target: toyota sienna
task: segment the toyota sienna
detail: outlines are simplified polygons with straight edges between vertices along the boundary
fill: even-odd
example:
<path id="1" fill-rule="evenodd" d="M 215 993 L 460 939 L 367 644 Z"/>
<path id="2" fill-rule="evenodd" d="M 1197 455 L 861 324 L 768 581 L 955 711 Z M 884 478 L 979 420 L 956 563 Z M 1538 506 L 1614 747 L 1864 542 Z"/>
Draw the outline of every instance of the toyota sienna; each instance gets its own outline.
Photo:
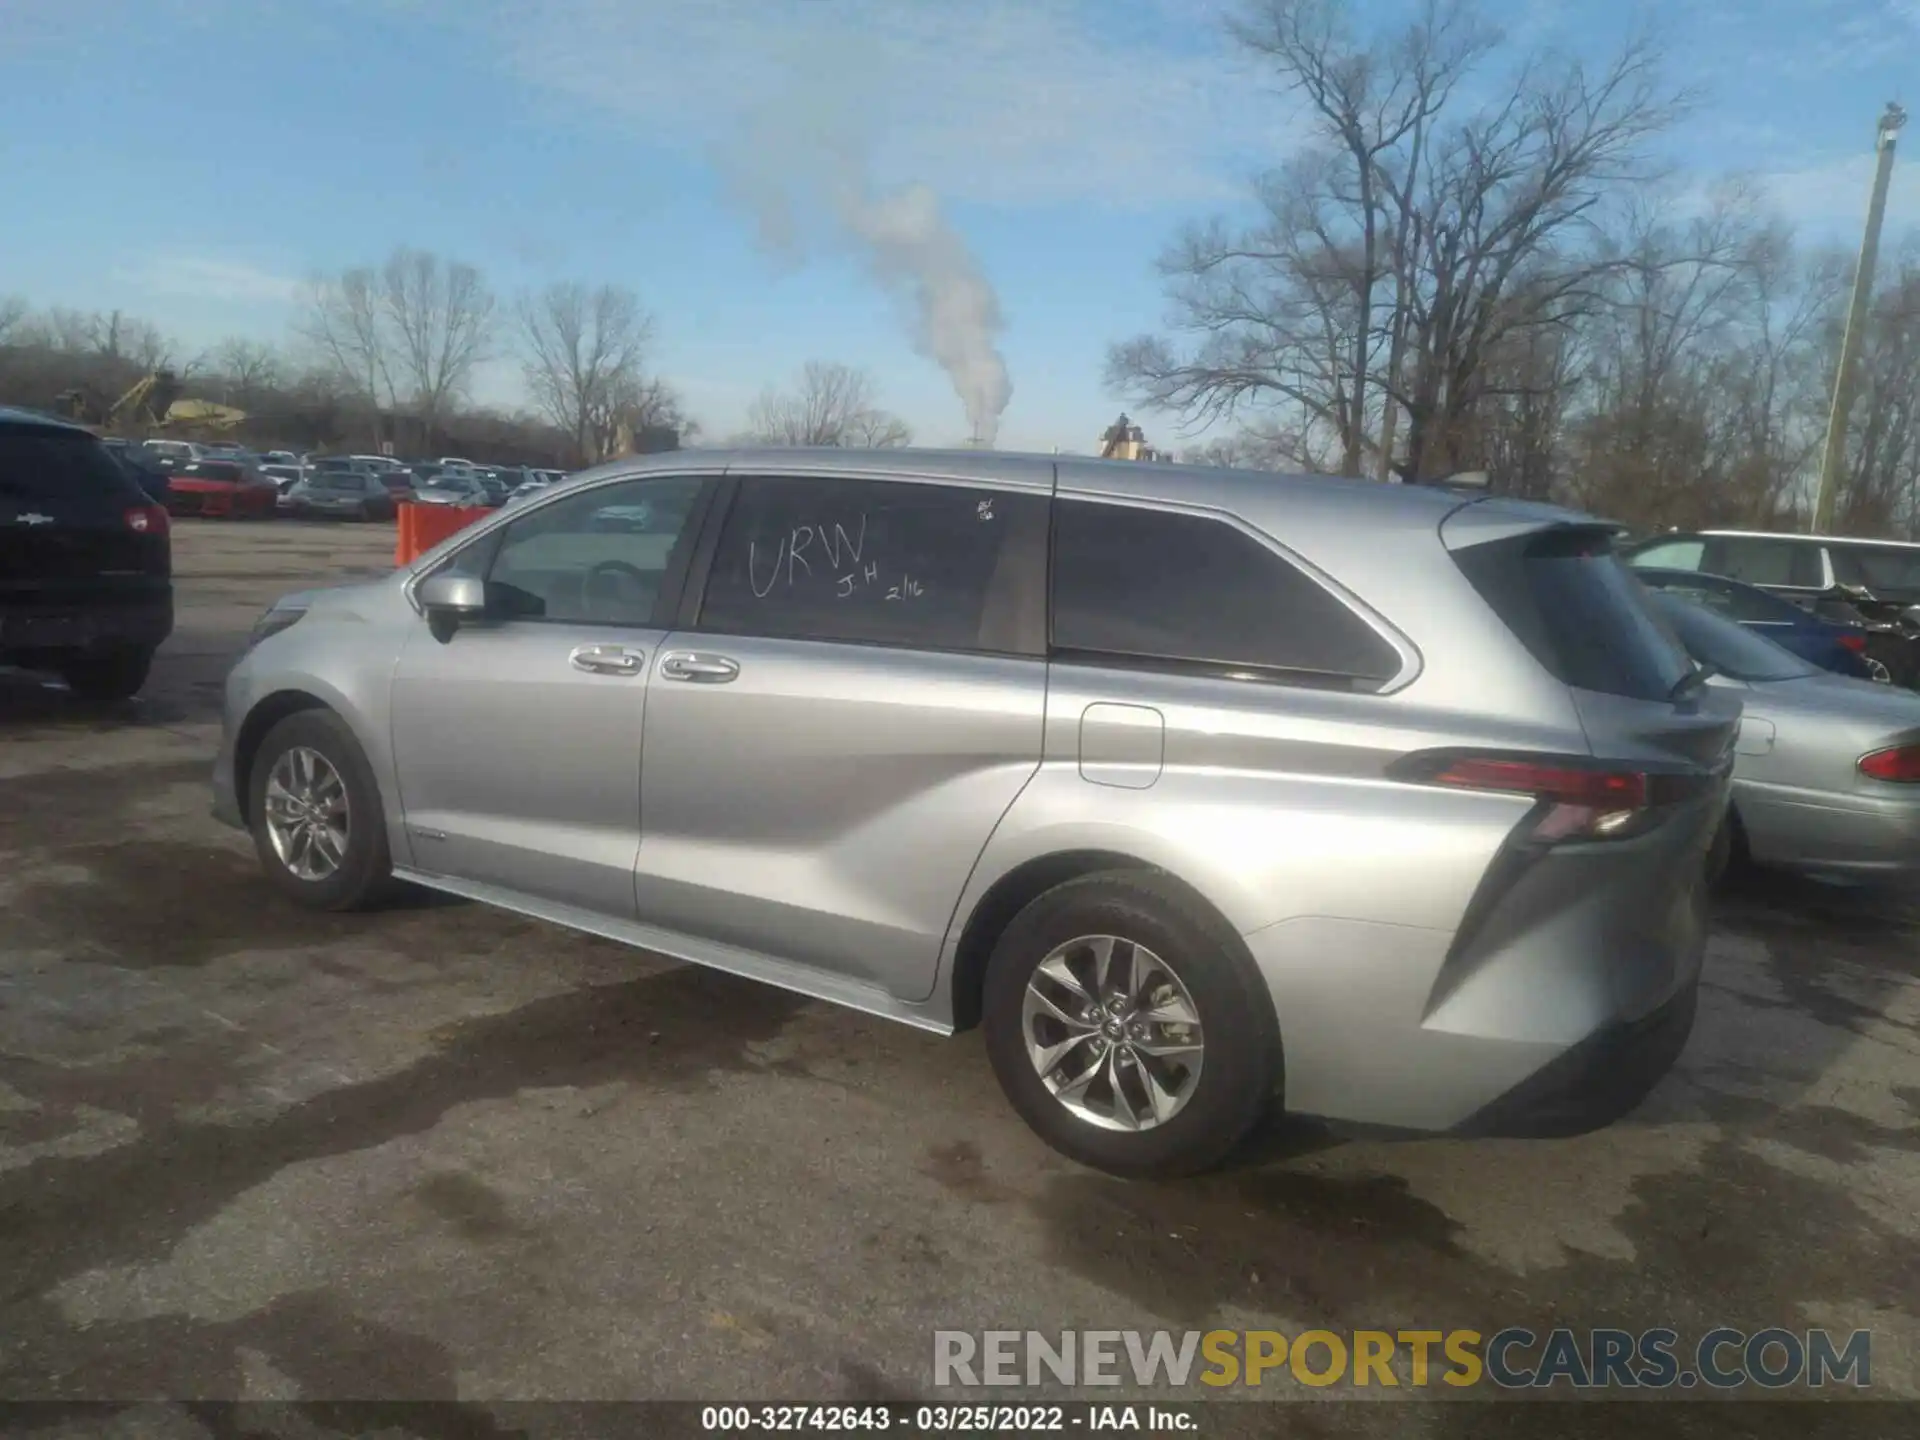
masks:
<path id="1" fill-rule="evenodd" d="M 1706 930 L 1706 871 L 1725 811 L 1738 700 L 1705 684 L 1612 551 L 1612 527 L 1558 508 L 1422 487 L 1000 452 L 685 452 L 621 461 L 474 524 L 392 578 L 285 597 L 264 614 L 228 685 L 215 810 L 251 833 L 269 881 L 304 905 L 351 909 L 404 880 L 943 1033 L 978 1025 L 1008 1100 L 1046 1141 L 1079 1161 L 1125 1175 L 1189 1173 L 1217 1162 L 1273 1105 L 1338 1122 L 1469 1133 L 1564 1134 L 1620 1115 L 1668 1068 L 1689 1033 Z"/>

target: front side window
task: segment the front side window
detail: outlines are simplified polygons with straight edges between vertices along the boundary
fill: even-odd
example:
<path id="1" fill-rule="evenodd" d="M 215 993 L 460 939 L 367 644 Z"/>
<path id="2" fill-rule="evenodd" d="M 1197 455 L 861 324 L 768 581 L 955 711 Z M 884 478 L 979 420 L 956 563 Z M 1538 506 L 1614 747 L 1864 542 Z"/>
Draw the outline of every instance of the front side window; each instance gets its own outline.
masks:
<path id="1" fill-rule="evenodd" d="M 500 531 L 486 574 L 489 606 L 501 619 L 634 626 L 654 626 L 668 574 L 692 537 L 688 523 L 704 482 L 690 476 L 633 481 L 591 489 L 526 514 Z M 624 523 L 619 516 L 644 508 L 649 523 L 639 526 Z"/>
<path id="2" fill-rule="evenodd" d="M 744 479 L 721 532 L 700 614 L 701 629 L 732 634 L 1012 654 L 1038 653 L 1043 628 L 1047 505 L 1045 496 L 917 482 L 811 477 L 751 477 Z"/>
<path id="3" fill-rule="evenodd" d="M 1271 549 L 1223 519 L 1091 501 L 1063 500 L 1056 508 L 1054 547 L 1052 641 L 1057 651 L 1101 657 L 1186 663 L 1360 687 L 1376 687 L 1401 671 L 1402 658 L 1385 638 L 1324 586 Z"/>

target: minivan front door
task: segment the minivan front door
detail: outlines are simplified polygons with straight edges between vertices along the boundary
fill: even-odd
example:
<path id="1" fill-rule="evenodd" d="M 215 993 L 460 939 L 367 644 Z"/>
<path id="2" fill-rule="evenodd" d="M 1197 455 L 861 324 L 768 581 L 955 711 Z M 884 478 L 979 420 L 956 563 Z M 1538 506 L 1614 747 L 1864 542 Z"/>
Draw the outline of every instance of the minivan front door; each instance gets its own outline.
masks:
<path id="1" fill-rule="evenodd" d="M 449 562 L 487 579 L 488 617 L 438 634 L 424 617 L 409 637 L 396 664 L 391 693 L 392 741 L 414 869 L 628 920 L 633 914 L 632 876 L 640 835 L 640 768 L 650 669 L 665 633 L 655 617 L 675 602 L 706 482 L 697 477 L 675 476 L 599 485 L 539 504 Z"/>
<path id="2" fill-rule="evenodd" d="M 1047 675 L 1044 657 L 1046 491 L 981 489 L 916 480 L 748 476 L 720 531 L 698 619 L 665 639 L 650 682 L 642 775 L 642 838 L 634 888 L 641 921 L 880 989 L 896 1000 L 921 1000 L 932 992 L 941 944 L 972 869 L 999 820 L 1037 770 L 1042 753 Z"/>

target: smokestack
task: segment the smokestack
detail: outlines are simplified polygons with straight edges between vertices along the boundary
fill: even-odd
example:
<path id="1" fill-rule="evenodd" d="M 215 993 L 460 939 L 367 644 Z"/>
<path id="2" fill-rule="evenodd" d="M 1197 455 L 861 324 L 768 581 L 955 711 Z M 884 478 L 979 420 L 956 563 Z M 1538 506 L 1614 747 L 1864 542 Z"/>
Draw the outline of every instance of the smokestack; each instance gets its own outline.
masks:
<path id="1" fill-rule="evenodd" d="M 911 319 L 917 349 L 942 365 L 965 409 L 973 436 L 990 447 L 1011 393 L 1010 380 L 996 341 L 1003 324 L 996 294 L 961 236 L 950 227 L 932 189 L 920 184 L 878 198 L 867 192 L 862 181 L 843 188 L 836 207 L 848 232 L 865 244 L 870 273 L 893 294 Z"/>
<path id="2" fill-rule="evenodd" d="M 763 243 L 775 251 L 794 255 L 800 249 L 800 205 L 823 201 L 841 246 L 858 252 L 874 280 L 895 299 L 910 327 L 916 350 L 942 366 L 965 410 L 972 442 L 991 449 L 1013 388 L 997 343 L 1004 324 L 996 292 L 963 237 L 952 227 L 934 191 L 923 183 L 877 192 L 868 173 L 868 119 L 842 94 L 801 68 L 788 94 L 769 96 L 726 161 L 741 194 L 759 219 Z"/>

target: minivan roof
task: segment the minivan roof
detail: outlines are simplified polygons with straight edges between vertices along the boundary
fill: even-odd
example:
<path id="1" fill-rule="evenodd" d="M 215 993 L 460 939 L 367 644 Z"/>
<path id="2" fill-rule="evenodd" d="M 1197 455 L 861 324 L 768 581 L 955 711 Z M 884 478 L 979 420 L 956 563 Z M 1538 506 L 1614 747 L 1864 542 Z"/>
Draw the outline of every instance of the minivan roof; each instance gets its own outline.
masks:
<path id="1" fill-rule="evenodd" d="M 1443 487 L 1386 483 L 1368 479 L 1010 451 L 817 447 L 706 449 L 623 457 L 569 478 L 582 481 L 617 475 L 683 469 L 769 474 L 906 475 L 1051 488 L 1057 470 L 1060 490 L 1221 509 L 1253 518 L 1279 503 L 1291 517 L 1367 527 L 1370 517 L 1437 525 L 1450 514 L 1467 508 L 1521 529 L 1568 523 L 1596 524 L 1594 517 L 1553 505 L 1502 496 L 1464 495 Z"/>

